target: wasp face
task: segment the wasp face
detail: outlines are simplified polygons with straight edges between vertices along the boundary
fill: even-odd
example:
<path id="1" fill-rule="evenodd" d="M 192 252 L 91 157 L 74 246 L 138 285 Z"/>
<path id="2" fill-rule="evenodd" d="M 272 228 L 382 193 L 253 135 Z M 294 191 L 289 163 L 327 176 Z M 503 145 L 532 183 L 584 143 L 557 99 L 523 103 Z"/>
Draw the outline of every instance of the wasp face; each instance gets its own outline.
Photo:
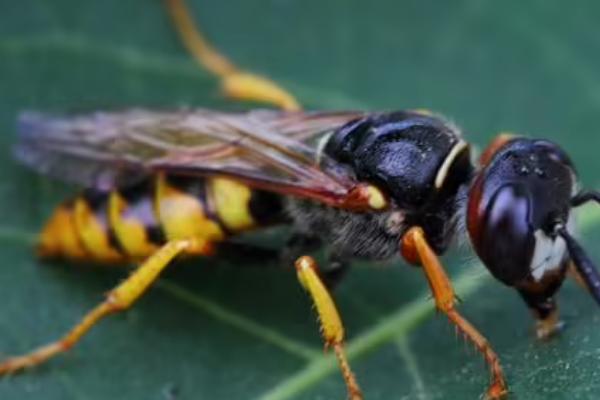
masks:
<path id="1" fill-rule="evenodd" d="M 358 180 L 374 184 L 387 194 L 395 208 L 402 212 L 405 226 L 418 225 L 424 228 L 432 245 L 437 252 L 441 252 L 447 247 L 449 240 L 453 235 L 458 205 L 457 196 L 461 187 L 466 187 L 472 176 L 472 167 L 467 144 L 461 139 L 458 130 L 450 124 L 436 117 L 415 112 L 400 112 L 376 114 L 351 122 L 334 133 L 329 139 L 325 147 L 325 152 L 335 160 L 349 167 Z"/>
<path id="2" fill-rule="evenodd" d="M 468 231 L 475 250 L 492 275 L 507 285 L 517 287 L 527 302 L 543 314 L 548 308 L 548 301 L 563 281 L 569 257 L 565 241 L 558 233 L 559 228 L 569 229 L 571 201 L 575 188 L 575 171 L 568 157 L 558 146 L 548 141 L 519 138 L 505 141 L 499 146 L 497 142 L 492 146 L 495 150 L 493 154 L 487 153 L 485 164 L 475 179 L 470 191 L 467 218 Z"/>
<path id="3" fill-rule="evenodd" d="M 515 285 L 527 279 L 539 281 L 548 273 L 562 267 L 566 258 L 566 247 L 563 239 L 557 235 L 556 227 L 568 225 L 575 180 L 575 172 L 567 156 L 555 145 L 547 141 L 514 138 L 500 147 L 478 174 L 469 194 L 468 230 L 477 253 L 496 278 L 509 285 Z"/>

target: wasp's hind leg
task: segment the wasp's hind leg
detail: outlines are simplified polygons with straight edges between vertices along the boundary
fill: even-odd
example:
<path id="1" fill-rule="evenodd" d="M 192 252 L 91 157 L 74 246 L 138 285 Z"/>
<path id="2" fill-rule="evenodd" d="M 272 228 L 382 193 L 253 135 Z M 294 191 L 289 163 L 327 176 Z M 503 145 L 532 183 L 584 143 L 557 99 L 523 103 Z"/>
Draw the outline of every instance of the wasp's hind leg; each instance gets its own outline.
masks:
<path id="1" fill-rule="evenodd" d="M 486 394 L 486 399 L 500 399 L 505 397 L 507 393 L 507 387 L 498 357 L 485 337 L 459 313 L 455 307 L 456 297 L 450 281 L 436 255 L 427 243 L 423 229 L 418 227 L 412 227 L 403 237 L 401 247 L 403 257 L 410 262 L 422 265 L 438 310 L 444 313 L 462 336 L 473 344 L 482 354 L 491 371 L 491 383 Z"/>
<path id="2" fill-rule="evenodd" d="M 194 57 L 198 63 L 221 79 L 223 89 L 227 96 L 235 99 L 267 103 L 289 111 L 295 111 L 301 108 L 295 97 L 268 78 L 241 70 L 209 44 L 194 22 L 183 0 L 165 0 L 168 11 L 172 18 L 173 23 L 183 43 L 187 49 Z"/>
<path id="3" fill-rule="evenodd" d="M 203 240 L 175 240 L 165 244 L 149 258 L 124 281 L 107 294 L 106 300 L 86 314 L 71 330 L 60 339 L 39 348 L 27 354 L 6 359 L 0 362 L 0 375 L 9 374 L 44 363 L 51 358 L 70 349 L 97 323 L 107 315 L 129 308 L 148 288 L 177 255 L 188 252 L 197 255 L 205 254 L 209 256 L 212 252 L 212 244 Z"/>
<path id="4" fill-rule="evenodd" d="M 362 393 L 348 362 L 345 351 L 344 344 L 344 328 L 335 304 L 326 287 L 319 277 L 316 261 L 308 256 L 304 256 L 295 261 L 295 265 L 300 282 L 310 295 L 315 305 L 318 315 L 322 333 L 326 348 L 333 348 L 339 364 L 348 392 L 349 399 L 354 400 L 362 400 Z"/>

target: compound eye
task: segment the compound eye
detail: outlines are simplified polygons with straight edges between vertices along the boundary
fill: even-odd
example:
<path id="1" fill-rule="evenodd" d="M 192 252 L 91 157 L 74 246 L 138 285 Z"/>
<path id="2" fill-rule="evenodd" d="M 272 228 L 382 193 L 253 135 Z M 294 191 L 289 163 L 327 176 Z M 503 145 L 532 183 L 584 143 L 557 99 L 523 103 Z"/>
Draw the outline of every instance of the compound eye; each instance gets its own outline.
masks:
<path id="1" fill-rule="evenodd" d="M 508 285 L 512 286 L 528 276 L 530 269 L 530 263 L 534 253 L 535 245 L 535 235 L 530 221 L 531 203 L 530 197 L 522 185 L 514 184 L 509 184 L 499 188 L 491 198 L 481 218 L 480 237 L 478 241 L 474 241 L 475 248 L 480 257 L 493 276 Z"/>

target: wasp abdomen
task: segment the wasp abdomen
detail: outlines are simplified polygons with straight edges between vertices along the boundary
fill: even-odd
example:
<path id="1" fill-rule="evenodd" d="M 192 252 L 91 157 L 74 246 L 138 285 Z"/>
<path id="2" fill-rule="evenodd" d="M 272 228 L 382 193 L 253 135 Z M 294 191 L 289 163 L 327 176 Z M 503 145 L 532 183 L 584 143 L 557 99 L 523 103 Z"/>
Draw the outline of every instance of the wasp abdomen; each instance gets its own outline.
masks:
<path id="1" fill-rule="evenodd" d="M 147 257 L 168 240 L 199 238 L 212 242 L 219 242 L 234 234 L 275 222 L 281 217 L 281 205 L 278 197 L 265 192 L 253 190 L 238 182 L 223 178 L 203 178 L 179 176 L 170 176 L 161 174 L 152 179 L 147 179 L 133 186 L 111 191 L 87 190 L 73 200 L 66 202 L 56 210 L 42 231 L 38 248 L 40 255 L 44 257 L 62 257 L 74 259 L 88 259 L 101 262 L 115 263 Z"/>

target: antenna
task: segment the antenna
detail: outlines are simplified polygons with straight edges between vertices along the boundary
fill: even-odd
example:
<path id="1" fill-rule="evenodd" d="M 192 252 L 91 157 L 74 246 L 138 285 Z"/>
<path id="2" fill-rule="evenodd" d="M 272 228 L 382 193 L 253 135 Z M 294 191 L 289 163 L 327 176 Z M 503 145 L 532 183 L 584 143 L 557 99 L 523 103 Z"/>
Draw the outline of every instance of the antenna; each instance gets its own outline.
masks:
<path id="1" fill-rule="evenodd" d="M 572 207 L 577 207 L 582 205 L 587 202 L 591 201 L 595 201 L 595 202 L 600 204 L 600 192 L 596 191 L 582 191 L 577 194 L 571 199 L 571 203 Z"/>
<path id="2" fill-rule="evenodd" d="M 560 226 L 557 231 L 560 236 L 565 240 L 569 253 L 578 271 L 581 275 L 592 296 L 599 305 L 600 303 L 600 274 L 594 264 L 588 256 L 585 251 L 574 238 L 570 234 L 564 226 Z M 596 196 L 599 193 L 594 192 Z"/>

